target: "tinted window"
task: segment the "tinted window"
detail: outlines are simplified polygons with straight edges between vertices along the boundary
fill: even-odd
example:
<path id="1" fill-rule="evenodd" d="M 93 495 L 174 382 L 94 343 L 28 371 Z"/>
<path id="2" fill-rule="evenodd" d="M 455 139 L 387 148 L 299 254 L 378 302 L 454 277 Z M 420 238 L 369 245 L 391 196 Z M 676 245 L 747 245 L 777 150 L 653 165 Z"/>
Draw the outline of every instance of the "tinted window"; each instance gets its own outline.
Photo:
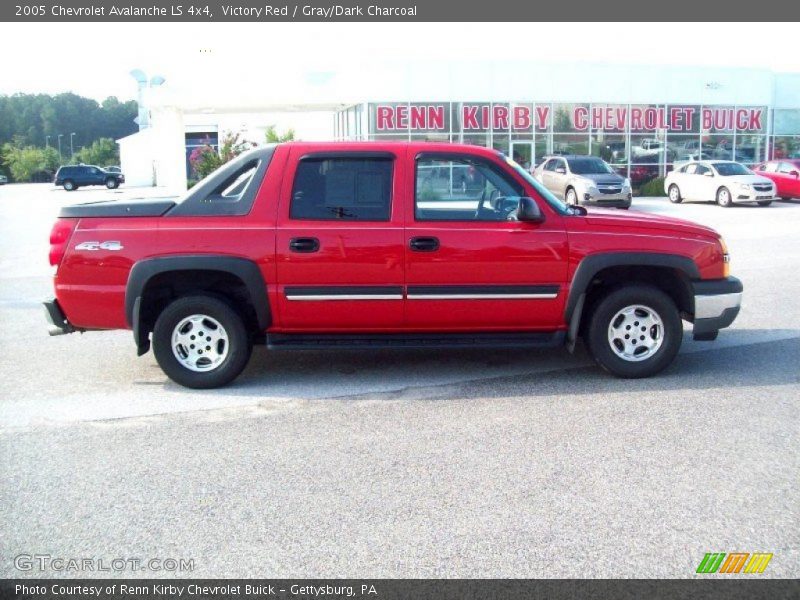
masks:
<path id="1" fill-rule="evenodd" d="M 683 168 L 683 172 L 687 174 L 695 174 L 697 170 L 698 165 L 694 164 L 690 164 Z"/>
<path id="2" fill-rule="evenodd" d="M 311 158 L 300 161 L 295 177 L 291 200 L 290 217 L 294 219 L 337 220 L 360 220 L 385 221 L 390 219 L 392 175 L 393 162 L 390 158 Z"/>
<path id="3" fill-rule="evenodd" d="M 746 175 L 751 173 L 747 168 L 740 164 L 736 163 L 714 163 L 713 166 L 721 176 Z"/>
<path id="4" fill-rule="evenodd" d="M 697 164 L 695 174 L 700 175 L 704 175 L 711 172 L 710 168 L 704 165 L 700 164 Z"/>
<path id="5" fill-rule="evenodd" d="M 416 161 L 415 211 L 416 220 L 508 221 L 510 213 L 517 208 L 523 190 L 518 184 L 498 167 L 482 160 L 475 160 L 469 157 L 459 158 L 422 157 Z"/>
<path id="6" fill-rule="evenodd" d="M 571 172 L 579 175 L 588 174 L 609 174 L 613 172 L 609 166 L 603 161 L 599 159 L 586 157 L 588 158 L 578 158 L 568 159 L 568 162 Z"/>
<path id="7" fill-rule="evenodd" d="M 557 160 L 553 159 L 552 159 L 547 162 L 547 163 L 544 168 L 544 170 L 549 171 L 555 171 Z"/>

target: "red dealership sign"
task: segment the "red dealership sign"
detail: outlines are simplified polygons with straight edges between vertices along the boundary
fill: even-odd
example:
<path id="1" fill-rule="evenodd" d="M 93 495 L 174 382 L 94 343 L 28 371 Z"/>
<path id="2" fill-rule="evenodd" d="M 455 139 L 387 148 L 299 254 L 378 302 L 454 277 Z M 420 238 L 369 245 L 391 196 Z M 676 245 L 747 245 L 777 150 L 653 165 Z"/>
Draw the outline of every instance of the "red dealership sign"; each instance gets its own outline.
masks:
<path id="1" fill-rule="evenodd" d="M 610 131 L 646 131 L 667 130 L 671 132 L 690 132 L 698 130 L 736 130 L 754 132 L 763 131 L 763 108 L 667 106 L 649 107 L 623 105 L 619 106 L 571 106 L 566 115 L 573 131 L 603 130 Z M 453 105 L 464 131 L 509 130 L 517 132 L 549 129 L 553 112 L 549 104 L 538 105 L 478 104 L 463 103 Z M 437 104 L 376 104 L 374 110 L 374 132 L 407 131 L 446 131 L 450 103 Z M 560 107 L 556 112 L 560 115 L 566 114 Z"/>

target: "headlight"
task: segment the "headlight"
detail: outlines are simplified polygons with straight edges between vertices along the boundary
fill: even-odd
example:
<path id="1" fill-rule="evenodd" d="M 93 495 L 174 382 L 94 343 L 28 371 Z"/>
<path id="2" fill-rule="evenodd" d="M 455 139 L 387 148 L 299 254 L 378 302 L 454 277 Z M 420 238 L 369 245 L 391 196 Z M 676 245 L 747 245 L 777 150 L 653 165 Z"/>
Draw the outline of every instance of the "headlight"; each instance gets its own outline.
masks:
<path id="1" fill-rule="evenodd" d="M 743 183 L 739 183 L 738 185 L 740 189 L 747 190 L 751 189 L 751 185 L 749 184 Z"/>

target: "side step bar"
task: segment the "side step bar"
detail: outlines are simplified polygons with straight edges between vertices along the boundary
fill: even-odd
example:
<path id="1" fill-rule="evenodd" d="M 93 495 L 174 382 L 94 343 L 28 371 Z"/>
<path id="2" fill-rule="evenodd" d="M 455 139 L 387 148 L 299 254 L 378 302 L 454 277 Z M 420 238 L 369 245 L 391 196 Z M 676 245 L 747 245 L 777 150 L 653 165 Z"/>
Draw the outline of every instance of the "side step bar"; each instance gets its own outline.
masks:
<path id="1" fill-rule="evenodd" d="M 564 345 L 565 331 L 541 333 L 431 334 L 355 334 L 349 335 L 327 334 L 267 334 L 266 345 L 271 349 L 333 349 L 350 348 L 395 349 L 401 348 L 412 349 L 502 348 L 549 348 Z"/>

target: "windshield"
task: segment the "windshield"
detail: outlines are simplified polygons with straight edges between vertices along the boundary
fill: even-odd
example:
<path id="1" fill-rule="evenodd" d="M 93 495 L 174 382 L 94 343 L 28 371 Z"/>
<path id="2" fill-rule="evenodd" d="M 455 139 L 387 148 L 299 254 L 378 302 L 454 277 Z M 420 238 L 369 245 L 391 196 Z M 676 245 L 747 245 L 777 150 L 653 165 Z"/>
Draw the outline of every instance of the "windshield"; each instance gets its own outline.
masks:
<path id="1" fill-rule="evenodd" d="M 719 174 L 719 175 L 724 176 L 747 175 L 752 174 L 752 172 L 744 166 L 738 163 L 713 163 L 712 165 Z"/>
<path id="2" fill-rule="evenodd" d="M 514 169 L 514 171 L 524 178 L 551 207 L 562 215 L 570 215 L 574 213 L 568 206 L 540 184 L 532 175 L 511 158 L 499 153 L 502 159 L 510 166 Z"/>
<path id="3" fill-rule="evenodd" d="M 612 174 L 613 172 L 611 168 L 601 159 L 593 158 L 576 158 L 567 160 L 572 173 L 580 175 L 591 174 Z"/>

